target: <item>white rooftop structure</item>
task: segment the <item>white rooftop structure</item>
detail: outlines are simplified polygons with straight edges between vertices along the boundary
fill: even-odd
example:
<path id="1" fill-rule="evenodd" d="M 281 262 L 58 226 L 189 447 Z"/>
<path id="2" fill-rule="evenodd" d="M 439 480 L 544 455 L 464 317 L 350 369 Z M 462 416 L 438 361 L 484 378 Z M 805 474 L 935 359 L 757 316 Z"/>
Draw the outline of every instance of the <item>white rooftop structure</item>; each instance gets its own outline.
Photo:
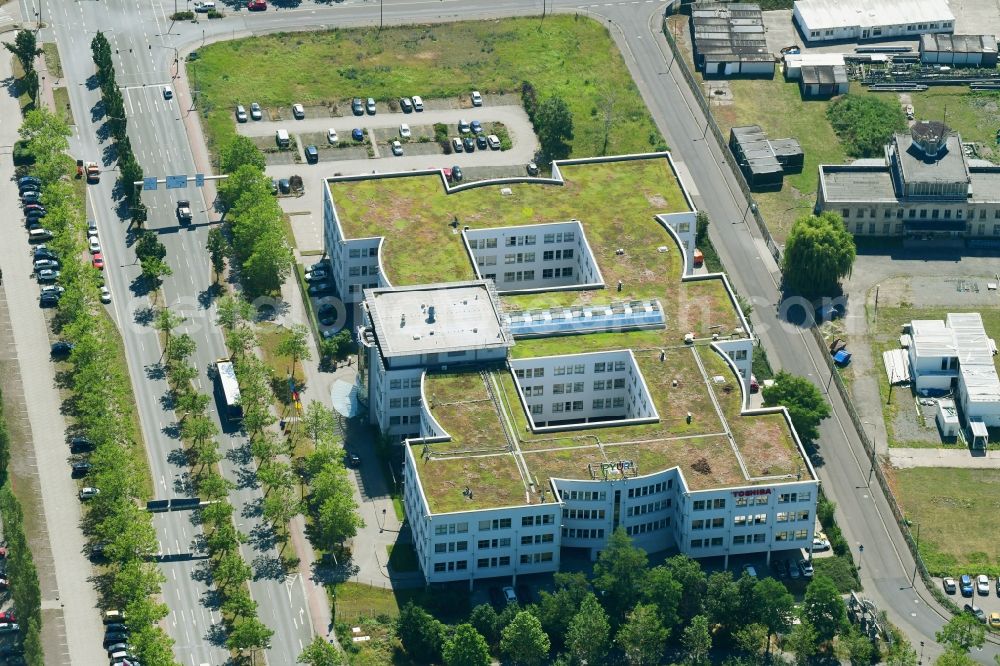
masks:
<path id="1" fill-rule="evenodd" d="M 391 357 L 505 348 L 512 346 L 513 340 L 501 319 L 498 301 L 491 281 L 476 281 L 366 290 L 366 304 L 383 357 Z"/>
<path id="2" fill-rule="evenodd" d="M 979 313 L 949 313 L 947 317 L 947 325 L 954 333 L 958 355 L 960 372 L 965 391 L 970 402 L 1000 402 L 1000 382 L 995 365 L 989 337 L 987 336 Z"/>
<path id="3" fill-rule="evenodd" d="M 890 39 L 898 37 L 917 37 L 922 34 L 938 32 L 953 32 L 955 18 L 946 0 L 795 0 L 793 16 L 808 41 Z"/>
<path id="4" fill-rule="evenodd" d="M 942 320 L 912 320 L 911 325 L 911 347 L 917 357 L 928 357 L 957 356 L 955 337 L 953 333 Z"/>

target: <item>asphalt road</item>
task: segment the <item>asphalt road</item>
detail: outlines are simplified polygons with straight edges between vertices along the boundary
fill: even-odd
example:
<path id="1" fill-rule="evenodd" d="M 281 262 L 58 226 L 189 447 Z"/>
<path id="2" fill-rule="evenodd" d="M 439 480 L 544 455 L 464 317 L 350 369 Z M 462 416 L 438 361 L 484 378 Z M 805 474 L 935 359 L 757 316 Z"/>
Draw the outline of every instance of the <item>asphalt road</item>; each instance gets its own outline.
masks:
<path id="1" fill-rule="evenodd" d="M 778 274 L 755 229 L 743 221 L 747 206 L 713 141 L 703 139 L 705 122 L 658 32 L 662 3 L 638 0 L 587 5 L 555 0 L 549 9 L 590 13 L 607 22 L 644 97 L 681 166 L 699 208 L 706 210 L 715 222 L 711 234 L 738 290 L 754 303 L 753 323 L 775 367 L 809 377 L 824 388 L 828 377 L 820 352 L 806 331 L 784 321 L 778 314 Z M 132 4 L 123 0 L 60 5 L 54 17 L 45 3 L 45 20 L 54 22 L 64 63 L 69 52 L 80 55 L 66 74 L 71 83 L 71 99 L 79 115 L 91 106 L 96 95 L 76 89 L 91 71 L 88 42 L 98 26 L 112 34 L 112 45 L 120 50 L 119 81 L 127 85 L 162 85 L 170 80 L 174 48 L 192 48 L 207 40 L 222 39 L 279 30 L 377 25 L 380 8 L 386 24 L 537 14 L 541 8 L 537 0 L 398 0 L 381 4 L 349 1 L 332 6 L 303 3 L 290 8 L 256 13 L 239 11 L 223 20 L 170 25 L 166 18 L 173 3 Z M 838 395 L 832 394 L 834 416 L 821 426 L 819 473 L 827 492 L 838 505 L 838 516 L 849 542 L 867 546 L 860 560 L 865 592 L 915 641 L 926 640 L 925 659 L 936 653 L 932 637 L 943 621 L 919 581 L 911 588 L 912 562 L 879 488 L 867 488 L 867 460 Z M 147 121 L 145 110 L 129 119 L 146 174 L 191 171 L 190 153 L 180 123 L 166 111 Z M 170 258 L 185 257 L 194 265 L 204 266 L 203 229 L 163 236 Z M 295 637 L 279 629 L 268 657 L 271 664 L 293 663 Z M 198 335 L 200 363 L 209 361 L 222 344 L 207 325 Z M 164 193 L 155 193 L 149 202 L 157 206 L 153 226 L 168 226 L 173 208 Z M 141 369 L 144 365 L 138 335 L 126 333 L 131 368 Z M 191 283 L 168 288 L 168 299 L 196 297 L 195 275 L 204 274 L 190 271 Z M 101 231 L 119 224 L 111 214 L 108 192 L 103 193 Z M 98 150 L 93 138 L 95 127 L 88 122 L 82 146 L 92 152 Z M 990 664 L 997 647 L 993 645 L 973 657 Z M 112 248 L 112 273 L 125 256 L 124 248 Z M 144 380 L 137 382 L 138 392 L 158 396 Z M 113 291 L 122 293 L 124 275 L 111 283 Z M 142 400 L 144 418 L 156 410 Z M 129 313 L 116 301 L 118 316 Z M 99 188 L 110 188 L 110 177 Z M 196 212 L 196 222 L 206 219 Z"/>

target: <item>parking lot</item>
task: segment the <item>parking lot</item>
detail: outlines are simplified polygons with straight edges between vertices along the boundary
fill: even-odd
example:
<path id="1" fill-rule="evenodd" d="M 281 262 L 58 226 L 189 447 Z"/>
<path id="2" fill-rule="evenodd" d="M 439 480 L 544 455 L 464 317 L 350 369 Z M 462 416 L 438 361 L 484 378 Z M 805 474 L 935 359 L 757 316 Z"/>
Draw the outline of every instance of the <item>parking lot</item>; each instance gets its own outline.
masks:
<path id="1" fill-rule="evenodd" d="M 988 581 L 986 588 L 986 594 L 982 594 L 977 583 L 978 574 L 970 571 L 971 585 L 971 593 L 963 593 L 960 577 L 953 579 L 955 584 L 955 591 L 950 592 L 944 587 L 942 578 L 933 579 L 936 585 L 945 592 L 950 599 L 961 608 L 968 604 L 973 604 L 982 609 L 988 619 L 991 613 L 1000 613 L 1000 589 L 998 579 L 994 577 L 987 577 Z"/>

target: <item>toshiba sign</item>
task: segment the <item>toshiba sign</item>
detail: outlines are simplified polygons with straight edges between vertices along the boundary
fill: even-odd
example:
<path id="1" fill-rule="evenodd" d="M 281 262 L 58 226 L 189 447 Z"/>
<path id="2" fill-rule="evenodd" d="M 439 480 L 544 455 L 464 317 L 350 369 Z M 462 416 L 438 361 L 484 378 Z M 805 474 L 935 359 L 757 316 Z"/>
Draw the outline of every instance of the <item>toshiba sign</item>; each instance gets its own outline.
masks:
<path id="1" fill-rule="evenodd" d="M 761 489 L 740 490 L 732 491 L 732 495 L 736 497 L 758 496 L 765 495 L 769 495 L 772 493 L 772 489 L 768 488 L 759 488 Z"/>

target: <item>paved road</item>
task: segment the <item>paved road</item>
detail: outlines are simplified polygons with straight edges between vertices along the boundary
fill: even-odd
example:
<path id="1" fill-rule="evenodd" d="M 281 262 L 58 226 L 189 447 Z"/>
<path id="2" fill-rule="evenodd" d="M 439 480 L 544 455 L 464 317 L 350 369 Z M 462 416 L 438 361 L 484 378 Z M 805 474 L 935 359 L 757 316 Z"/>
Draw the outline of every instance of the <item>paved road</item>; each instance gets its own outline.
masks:
<path id="1" fill-rule="evenodd" d="M 689 179 L 697 204 L 716 220 L 712 235 L 739 291 L 754 301 L 756 331 L 769 350 L 773 364 L 825 385 L 826 371 L 821 355 L 808 334 L 778 318 L 777 270 L 762 247 L 759 235 L 742 221 L 747 206 L 725 165 L 718 145 L 702 139 L 705 122 L 658 32 L 661 5 L 647 0 L 584 5 L 556 0 L 553 8 L 562 11 L 587 11 L 607 20 L 648 105 Z M 504 16 L 538 12 L 536 1 L 506 0 L 458 2 L 396 0 L 380 5 L 349 1 L 333 7 L 303 2 L 294 9 L 256 13 L 241 12 L 222 21 L 174 25 L 168 37 L 165 2 L 154 2 L 144 8 L 120 6 L 128 20 L 109 12 L 102 24 L 91 20 L 86 26 L 115 26 L 115 45 L 134 49 L 123 83 L 162 83 L 166 81 L 172 46 L 197 45 L 204 40 L 280 30 L 376 24 L 380 8 L 386 24 Z M 910 587 L 911 560 L 880 491 L 863 486 L 868 471 L 863 450 L 837 395 L 831 395 L 835 416 L 822 425 L 819 472 L 829 495 L 838 503 L 841 524 L 850 543 L 866 543 L 861 574 L 867 592 L 912 639 L 928 641 L 927 657 L 934 653 L 931 637 L 943 621 L 922 586 Z M 164 136 L 147 129 L 150 143 L 167 150 L 186 145 L 178 132 L 167 127 Z M 987 664 L 997 650 L 991 645 L 975 658 Z M 63 12 L 93 12 L 89 4 L 79 3 Z M 156 43 L 147 60 L 140 53 L 146 39 Z M 189 242 L 190 258 L 203 261 L 203 253 Z M 77 32 L 89 40 L 85 28 Z M 153 165 L 143 163 L 149 173 Z"/>

